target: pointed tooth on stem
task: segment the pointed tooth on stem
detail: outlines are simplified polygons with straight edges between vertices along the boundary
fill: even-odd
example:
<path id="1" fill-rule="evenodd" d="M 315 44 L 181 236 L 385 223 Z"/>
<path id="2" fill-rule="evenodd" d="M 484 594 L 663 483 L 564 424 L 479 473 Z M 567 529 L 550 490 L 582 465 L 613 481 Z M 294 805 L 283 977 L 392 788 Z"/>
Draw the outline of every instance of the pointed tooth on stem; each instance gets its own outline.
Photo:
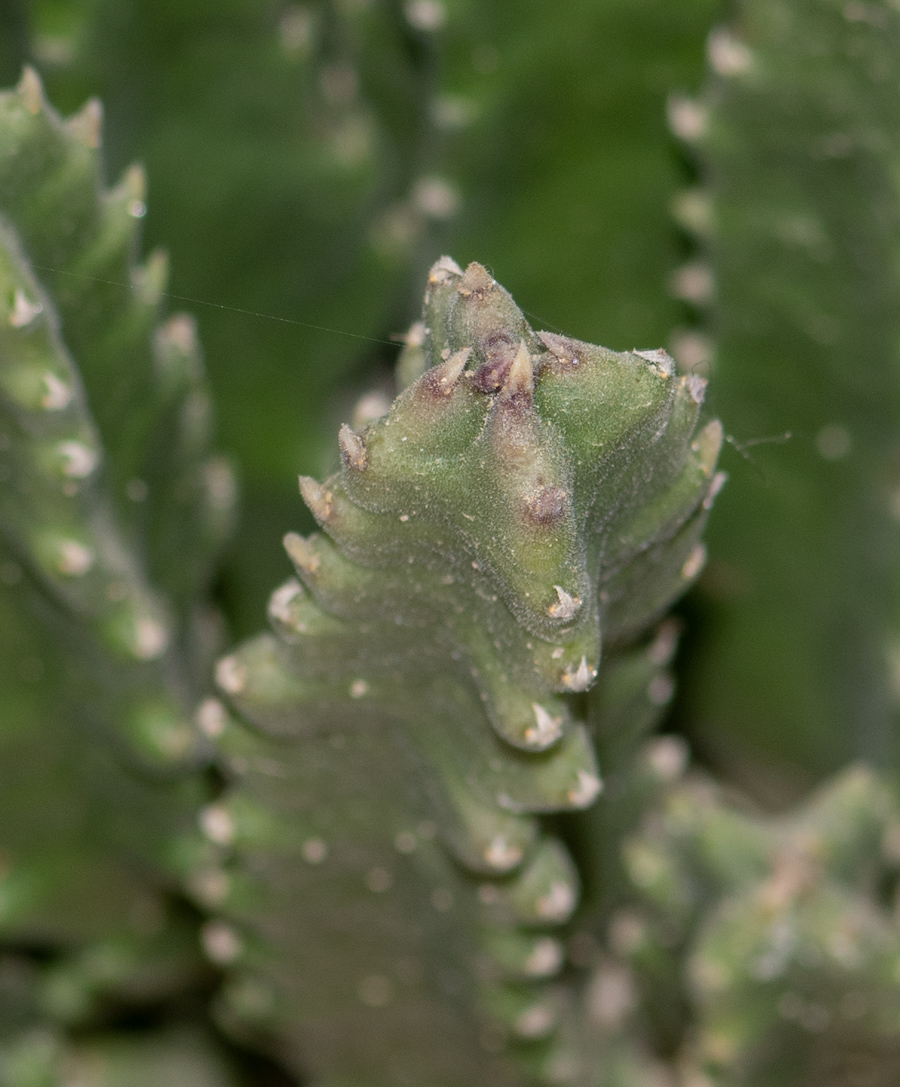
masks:
<path id="1" fill-rule="evenodd" d="M 467 267 L 457 288 L 458 293 L 465 298 L 475 295 L 480 295 L 488 291 L 493 286 L 494 281 L 485 267 L 477 262 L 472 262 Z"/>
<path id="2" fill-rule="evenodd" d="M 573 618 L 577 612 L 581 604 L 580 598 L 571 595 L 559 585 L 553 586 L 557 593 L 557 601 L 550 605 L 548 609 L 548 613 L 552 618 L 566 620 Z"/>
<path id="3" fill-rule="evenodd" d="M 82 109 L 68 120 L 67 125 L 70 131 L 81 144 L 92 151 L 100 147 L 102 135 L 103 115 L 102 104 L 98 99 L 92 98 L 87 101 Z"/>
<path id="4" fill-rule="evenodd" d="M 57 445 L 56 450 L 63 462 L 62 467 L 62 474 L 71 479 L 83 479 L 91 475 L 98 466 L 100 461 L 99 453 L 83 443 L 78 441 L 64 441 Z"/>
<path id="5" fill-rule="evenodd" d="M 16 329 L 24 328 L 31 324 L 44 308 L 40 302 L 31 302 L 21 289 L 16 289 L 14 294 L 13 309 L 9 319 L 10 326 Z"/>
<path id="6" fill-rule="evenodd" d="M 484 860 L 493 870 L 504 873 L 510 871 L 520 863 L 524 855 L 521 846 L 508 840 L 504 835 L 497 835 L 487 845 L 484 852 Z"/>
<path id="7" fill-rule="evenodd" d="M 365 446 L 361 438 L 346 424 L 342 424 L 339 431 L 338 439 L 342 457 L 345 465 L 357 471 L 363 471 L 367 464 L 367 455 Z"/>
<path id="8" fill-rule="evenodd" d="M 30 113 L 35 115 L 40 112 L 44 99 L 42 83 L 38 74 L 32 66 L 26 65 L 23 70 L 17 89 L 23 99 L 25 107 Z"/>
<path id="9" fill-rule="evenodd" d="M 305 502 L 318 521 L 327 523 L 333 512 L 333 494 L 311 477 L 305 476 L 299 476 L 299 482 L 300 492 Z"/>
<path id="10" fill-rule="evenodd" d="M 576 889 L 569 883 L 562 880 L 554 880 L 547 891 L 536 900 L 535 911 L 540 919 L 549 923 L 562 924 L 570 918 L 577 904 L 578 896 Z"/>
<path id="11" fill-rule="evenodd" d="M 508 372 L 502 391 L 503 395 L 508 398 L 519 397 L 530 397 L 534 389 L 533 368 L 530 354 L 524 341 L 520 341 L 518 349 Z"/>
<path id="12" fill-rule="evenodd" d="M 536 726 L 526 729 L 524 736 L 526 742 L 534 748 L 541 750 L 556 742 L 562 736 L 562 718 L 553 716 L 543 707 L 537 703 L 533 703 L 532 708 L 535 718 Z"/>
<path id="13" fill-rule="evenodd" d="M 698 575 L 705 565 L 707 557 L 707 551 L 704 544 L 698 543 L 692 550 L 688 556 L 682 567 L 681 574 L 685 581 L 691 581 Z"/>
<path id="14" fill-rule="evenodd" d="M 146 200 L 147 188 L 146 175 L 143 167 L 138 164 L 133 164 L 126 171 L 123 178 L 123 186 L 128 197 L 127 211 L 130 216 L 137 219 L 143 218 L 147 211 Z"/>
<path id="15" fill-rule="evenodd" d="M 525 963 L 524 968 L 527 975 L 532 978 L 547 978 L 558 974 L 564 965 L 565 955 L 561 942 L 553 937 L 545 936 L 538 939 L 534 946 Z"/>
<path id="16" fill-rule="evenodd" d="M 698 404 L 702 403 L 708 383 L 707 379 L 694 374 L 684 376 L 683 380 L 693 401 Z"/>
<path id="17" fill-rule="evenodd" d="M 247 672 L 245 666 L 234 654 L 219 661 L 215 670 L 215 677 L 216 683 L 220 689 L 228 694 L 237 695 L 244 690 L 247 680 Z"/>
<path id="18" fill-rule="evenodd" d="M 303 597 L 304 591 L 299 582 L 292 578 L 273 592 L 269 600 L 268 609 L 269 618 L 290 627 L 293 617 L 292 606 L 297 599 Z"/>
<path id="19" fill-rule="evenodd" d="M 48 411 L 57 411 L 65 409 L 71 402 L 74 394 L 71 386 L 49 371 L 43 378 L 45 388 L 45 392 L 41 399 L 41 406 Z"/>
<path id="20" fill-rule="evenodd" d="M 562 684 L 569 690 L 575 692 L 582 692 L 588 690 L 597 674 L 597 670 L 587 665 L 586 657 L 583 655 L 577 669 L 567 669 L 562 676 Z"/>
<path id="21" fill-rule="evenodd" d="M 467 346 L 452 354 L 448 359 L 433 370 L 433 378 L 435 385 L 445 394 L 449 396 L 464 370 L 472 349 Z"/>
<path id="22" fill-rule="evenodd" d="M 442 256 L 431 268 L 428 276 L 430 284 L 442 284 L 447 282 L 453 277 L 463 277 L 463 272 L 459 265 L 449 256 Z"/>
<path id="23" fill-rule="evenodd" d="M 318 571 L 320 564 L 320 559 L 311 541 L 296 533 L 290 532 L 283 539 L 283 545 L 289 557 L 294 564 L 302 573 L 310 575 L 314 574 Z"/>
<path id="24" fill-rule="evenodd" d="M 598 775 L 584 770 L 579 770 L 577 776 L 577 782 L 575 786 L 568 794 L 568 799 L 574 808 L 583 809 L 588 808 L 602 791 L 603 787 L 602 781 Z"/>

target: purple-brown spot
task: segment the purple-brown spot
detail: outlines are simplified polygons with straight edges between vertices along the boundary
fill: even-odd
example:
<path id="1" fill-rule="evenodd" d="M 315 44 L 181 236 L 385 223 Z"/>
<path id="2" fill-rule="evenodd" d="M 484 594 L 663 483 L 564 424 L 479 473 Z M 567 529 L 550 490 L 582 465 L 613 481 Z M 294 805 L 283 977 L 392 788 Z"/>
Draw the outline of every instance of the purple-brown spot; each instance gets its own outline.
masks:
<path id="1" fill-rule="evenodd" d="M 510 337 L 507 333 L 501 332 L 482 338 L 478 345 L 485 360 L 473 373 L 473 385 L 477 391 L 487 394 L 494 394 L 506 383 L 509 372 L 518 351 L 518 342 Z"/>
<path id="2" fill-rule="evenodd" d="M 523 505 L 524 518 L 526 522 L 536 526 L 550 526 L 559 524 L 566 516 L 568 504 L 568 497 L 565 491 L 558 487 L 550 485 L 541 485 L 540 480 L 537 489 L 534 493 L 524 496 Z"/>

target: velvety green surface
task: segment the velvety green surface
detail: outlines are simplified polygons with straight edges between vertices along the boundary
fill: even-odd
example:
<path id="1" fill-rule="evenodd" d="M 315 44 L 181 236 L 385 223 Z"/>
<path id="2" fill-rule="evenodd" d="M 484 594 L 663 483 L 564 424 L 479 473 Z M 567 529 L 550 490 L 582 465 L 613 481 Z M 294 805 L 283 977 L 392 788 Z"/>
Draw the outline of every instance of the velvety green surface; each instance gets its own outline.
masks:
<path id="1" fill-rule="evenodd" d="M 619 354 L 556 334 L 534 332 L 507 292 L 477 263 L 463 270 L 445 256 L 429 272 L 422 323 L 411 335 L 402 371 L 425 367 L 382 418 L 357 431 L 342 425 L 338 438 L 344 467 L 322 484 L 302 476 L 301 490 L 323 533 L 285 538 L 298 575 L 275 592 L 269 606 L 275 635 L 261 635 L 218 663 L 218 686 L 255 730 L 227 729 L 222 745 L 237 780 L 210 817 L 206 835 L 225 848 L 222 872 L 208 871 L 200 884 L 218 886 L 234 957 L 268 994 L 267 1022 L 323 1081 L 398 1085 L 517 1081 L 497 1060 L 524 1050 L 525 1066 L 543 1082 L 566 1055 L 565 1032 L 555 1040 L 564 997 L 537 983 L 561 971 L 562 949 L 549 934 L 575 911 L 579 881 L 566 849 L 534 816 L 590 808 L 602 788 L 581 704 L 599 669 L 601 647 L 631 642 L 685 590 L 704 564 L 699 536 L 720 481 L 713 471 L 722 436 L 718 422 L 698 423 L 705 383 L 676 373 L 666 353 Z M 641 731 L 647 705 L 607 667 L 599 679 L 594 728 Z M 650 657 L 644 686 L 662 663 Z"/>

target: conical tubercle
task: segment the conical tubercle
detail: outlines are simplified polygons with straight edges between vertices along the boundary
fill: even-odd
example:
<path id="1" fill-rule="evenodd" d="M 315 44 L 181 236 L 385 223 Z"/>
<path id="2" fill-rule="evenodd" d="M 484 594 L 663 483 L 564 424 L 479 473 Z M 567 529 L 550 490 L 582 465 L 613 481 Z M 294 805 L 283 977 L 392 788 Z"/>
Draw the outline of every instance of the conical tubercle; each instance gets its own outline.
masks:
<path id="1" fill-rule="evenodd" d="M 533 365 L 530 353 L 524 341 L 520 341 L 518 349 L 500 392 L 500 401 L 516 400 L 522 403 L 526 401 L 530 405 L 534 389 L 534 378 Z"/>
<path id="2" fill-rule="evenodd" d="M 450 257 L 445 255 L 438 259 L 430 269 L 428 279 L 429 284 L 438 285 L 446 283 L 455 278 L 463 276 L 463 271 L 457 263 Z"/>
<path id="3" fill-rule="evenodd" d="M 471 347 L 464 347 L 449 356 L 446 360 L 426 372 L 423 379 L 425 383 L 424 387 L 428 392 L 437 397 L 449 397 L 456 387 L 464 371 L 468 360 L 471 354 Z"/>
<path id="4" fill-rule="evenodd" d="M 283 537 L 283 545 L 289 557 L 300 573 L 309 576 L 313 575 L 318 571 L 320 564 L 320 559 L 312 542 L 297 533 L 289 532 Z"/>
<path id="5" fill-rule="evenodd" d="M 482 295 L 493 287 L 494 279 L 483 265 L 473 261 L 467 267 L 457 287 L 458 294 L 465 298 Z"/>
<path id="6" fill-rule="evenodd" d="M 507 471 L 515 468 L 517 473 L 525 472 L 529 478 L 520 482 L 527 488 L 521 497 L 524 507 L 524 516 L 529 517 L 529 502 L 534 502 L 547 486 L 558 482 L 546 459 L 547 455 L 541 444 L 540 422 L 534 407 L 534 381 L 532 360 L 526 344 L 521 341 L 498 394 L 493 398 L 489 418 L 488 429 L 495 455 Z M 540 468 L 541 464 L 547 465 L 544 479 Z"/>
<path id="7" fill-rule="evenodd" d="M 17 89 L 23 100 L 27 111 L 34 115 L 39 114 L 44 102 L 43 86 L 39 75 L 33 67 L 26 65 L 23 70 Z"/>
<path id="8" fill-rule="evenodd" d="M 324 487 L 311 477 L 305 476 L 299 476 L 299 486 L 302 497 L 316 519 L 321 523 L 326 523 L 331 519 L 334 511 L 333 498 L 332 492 Z"/>

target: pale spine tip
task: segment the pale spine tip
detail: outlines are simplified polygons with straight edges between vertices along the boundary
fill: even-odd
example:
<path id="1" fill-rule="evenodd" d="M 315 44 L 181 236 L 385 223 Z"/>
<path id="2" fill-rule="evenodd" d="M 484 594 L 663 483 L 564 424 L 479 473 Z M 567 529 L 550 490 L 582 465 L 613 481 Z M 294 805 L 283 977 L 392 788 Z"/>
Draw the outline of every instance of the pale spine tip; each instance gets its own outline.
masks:
<path id="1" fill-rule="evenodd" d="M 99 452 L 77 441 L 65 441 L 58 444 L 56 448 L 59 455 L 63 460 L 63 474 L 70 479 L 84 479 L 93 473 L 99 464 Z"/>
<path id="2" fill-rule="evenodd" d="M 719 471 L 713 475 L 708 492 L 702 503 L 704 509 L 710 510 L 715 500 L 715 499 L 727 481 L 728 477 L 727 472 Z"/>
<path id="3" fill-rule="evenodd" d="M 557 741 L 562 736 L 562 718 L 553 716 L 543 707 L 537 703 L 532 703 L 532 709 L 535 717 L 536 725 L 525 730 L 524 738 L 529 745 L 536 749 L 544 749 Z"/>
<path id="4" fill-rule="evenodd" d="M 577 668 L 563 673 L 562 682 L 566 689 L 575 692 L 582 692 L 588 690 L 596 676 L 596 670 L 588 665 L 584 655 Z"/>
<path id="5" fill-rule="evenodd" d="M 568 920 L 574 911 L 577 901 L 577 895 L 575 889 L 569 883 L 559 880 L 553 882 L 547 892 L 538 898 L 535 904 L 535 912 L 542 921 L 561 924 Z"/>
<path id="6" fill-rule="evenodd" d="M 299 483 L 300 492 L 305 502 L 318 521 L 323 522 L 328 521 L 332 513 L 333 507 L 332 494 L 310 476 L 299 476 Z"/>
<path id="7" fill-rule="evenodd" d="M 64 410 L 71 402 L 73 398 L 73 390 L 71 386 L 52 373 L 46 373 L 43 378 L 45 392 L 40 401 L 41 407 L 48 411 L 57 411 Z"/>
<path id="8" fill-rule="evenodd" d="M 472 262 L 467 267 L 457 288 L 458 293 L 465 298 L 485 292 L 493 285 L 494 281 L 484 266 L 476 262 Z"/>
<path id="9" fill-rule="evenodd" d="M 132 647 L 132 651 L 135 657 L 140 660 L 154 660 L 161 656 L 167 648 L 169 643 L 169 634 L 166 624 L 150 616 L 140 616 L 135 619 Z"/>
<path id="10" fill-rule="evenodd" d="M 235 829 L 233 818 L 225 806 L 221 804 L 211 804 L 201 810 L 198 820 L 201 831 L 208 840 L 220 846 L 229 846 L 234 839 Z"/>
<path id="11" fill-rule="evenodd" d="M 471 352 L 471 347 L 464 347 L 452 355 L 444 362 L 434 369 L 434 373 L 439 387 L 447 396 L 451 393 L 464 370 Z"/>
<path id="12" fill-rule="evenodd" d="M 147 188 L 146 172 L 140 164 L 132 164 L 125 172 L 123 179 L 123 184 L 127 194 L 130 199 L 142 202 L 146 200 Z"/>
<path id="13" fill-rule="evenodd" d="M 525 963 L 525 973 L 532 978 L 549 978 L 559 973 L 564 963 L 564 953 L 562 945 L 558 940 L 549 936 L 539 938 Z"/>
<path id="14" fill-rule="evenodd" d="M 707 56 L 711 67 L 718 75 L 724 78 L 741 76 L 750 71 L 753 65 L 753 54 L 746 44 L 735 38 L 729 29 L 723 27 L 714 30 L 710 33 L 707 43 Z"/>
<path id="15" fill-rule="evenodd" d="M 689 144 L 697 143 L 706 136 L 709 125 L 709 112 L 706 106 L 696 100 L 683 95 L 671 95 L 667 102 L 667 118 L 670 129 L 675 136 Z"/>
<path id="16" fill-rule="evenodd" d="M 575 616 L 580 606 L 581 602 L 579 598 L 571 595 L 559 585 L 553 586 L 557 593 L 557 601 L 551 604 L 548 609 L 548 615 L 554 619 L 569 620 Z"/>
<path id="17" fill-rule="evenodd" d="M 514 1026 L 514 1032 L 519 1038 L 529 1041 L 536 1041 L 547 1037 L 555 1028 L 557 1024 L 557 1017 L 554 1007 L 542 1003 L 533 1005 L 521 1014 L 516 1020 Z"/>
<path id="18" fill-rule="evenodd" d="M 243 950 L 243 945 L 241 939 L 232 927 L 219 921 L 211 921 L 203 926 L 200 933 L 202 947 L 208 958 L 217 965 L 224 966 L 232 963 L 239 958 Z"/>
<path id="19" fill-rule="evenodd" d="M 463 276 L 463 272 L 459 265 L 449 256 L 442 256 L 431 268 L 429 274 L 429 283 L 436 285 L 446 283 L 452 278 L 459 278 Z"/>
<path id="20" fill-rule="evenodd" d="M 296 533 L 291 532 L 285 535 L 283 542 L 287 554 L 298 570 L 307 575 L 315 574 L 318 570 L 320 565 L 320 559 L 313 545 L 310 541 Z"/>
<path id="21" fill-rule="evenodd" d="M 531 394 L 534 388 L 532 359 L 524 341 L 520 341 L 518 349 L 511 365 L 502 391 L 507 397 L 526 396 Z"/>
<path id="22" fill-rule="evenodd" d="M 9 318 L 9 325 L 16 329 L 21 329 L 30 325 L 43 310 L 41 302 L 31 302 L 20 288 L 14 292 L 13 308 Z"/>
<path id="23" fill-rule="evenodd" d="M 195 721 L 200 731 L 209 739 L 218 739 L 224 733 L 227 723 L 227 713 L 222 703 L 217 698 L 209 697 L 201 702 L 195 714 Z"/>
<path id="24" fill-rule="evenodd" d="M 285 625 L 290 625 L 292 618 L 292 605 L 303 593 L 302 587 L 295 579 L 291 579 L 273 592 L 268 605 L 269 618 Z"/>
<path id="25" fill-rule="evenodd" d="M 568 793 L 568 798 L 573 807 L 580 809 L 588 808 L 602 791 L 604 785 L 598 775 L 584 770 L 578 770 L 577 785 Z"/>
<path id="26" fill-rule="evenodd" d="M 417 321 L 409 329 L 404 340 L 405 346 L 409 348 L 419 348 L 424 346 L 426 339 L 426 327 L 424 321 Z"/>
<path id="27" fill-rule="evenodd" d="M 94 552 L 89 548 L 74 540 L 65 540 L 60 543 L 56 567 L 59 573 L 67 576 L 80 577 L 86 574 L 94 564 L 95 560 Z"/>
<path id="28" fill-rule="evenodd" d="M 361 438 L 346 424 L 342 424 L 339 430 L 338 439 L 342 458 L 345 465 L 357 471 L 363 471 L 367 465 L 367 454 L 365 446 Z"/>
<path id="29" fill-rule="evenodd" d="M 92 98 L 87 101 L 81 111 L 71 117 L 68 122 L 69 129 L 78 141 L 89 150 L 95 150 L 100 147 L 102 134 L 103 114 L 102 105 L 98 99 Z"/>
<path id="30" fill-rule="evenodd" d="M 693 580 L 700 572 L 706 563 L 707 555 L 706 547 L 702 543 L 696 545 L 690 553 L 681 570 L 682 577 L 687 581 Z"/>
<path id="31" fill-rule="evenodd" d="M 35 69 L 30 66 L 25 65 L 17 90 L 23 99 L 25 107 L 29 112 L 36 115 L 40 112 L 44 101 L 42 84 L 40 78 Z"/>
<path id="32" fill-rule="evenodd" d="M 162 325 L 159 331 L 160 340 L 167 346 L 171 346 L 183 355 L 189 355 L 199 350 L 199 344 L 195 319 L 188 314 L 180 313 L 172 316 Z"/>
<path id="33" fill-rule="evenodd" d="M 235 695 L 240 693 L 245 687 L 247 676 L 245 667 L 236 657 L 230 656 L 221 660 L 216 667 L 216 682 L 219 688 L 229 694 Z"/>
<path id="34" fill-rule="evenodd" d="M 521 847 L 508 841 L 503 835 L 499 835 L 492 839 L 485 849 L 483 854 L 485 862 L 495 871 L 505 873 L 510 871 L 518 865 L 523 858 L 523 851 Z"/>

